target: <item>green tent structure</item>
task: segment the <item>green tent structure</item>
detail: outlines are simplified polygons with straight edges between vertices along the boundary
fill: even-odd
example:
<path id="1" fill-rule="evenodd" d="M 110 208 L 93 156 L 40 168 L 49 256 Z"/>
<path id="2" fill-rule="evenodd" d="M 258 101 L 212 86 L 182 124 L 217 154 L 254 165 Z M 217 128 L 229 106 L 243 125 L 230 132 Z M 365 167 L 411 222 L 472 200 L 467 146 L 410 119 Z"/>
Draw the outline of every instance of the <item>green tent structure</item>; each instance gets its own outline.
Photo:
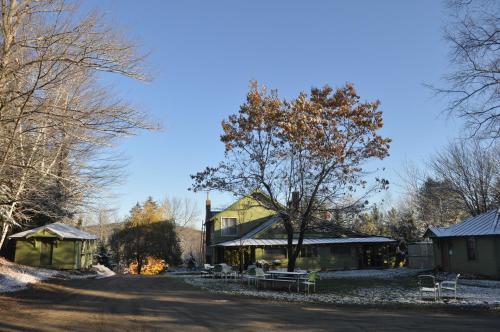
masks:
<path id="1" fill-rule="evenodd" d="M 9 238 L 16 241 L 15 258 L 15 262 L 19 264 L 31 266 L 57 269 L 74 270 L 86 269 L 92 266 L 93 254 L 95 252 L 97 236 L 94 235 L 65 224 L 57 222 L 15 234 L 10 236 Z"/>

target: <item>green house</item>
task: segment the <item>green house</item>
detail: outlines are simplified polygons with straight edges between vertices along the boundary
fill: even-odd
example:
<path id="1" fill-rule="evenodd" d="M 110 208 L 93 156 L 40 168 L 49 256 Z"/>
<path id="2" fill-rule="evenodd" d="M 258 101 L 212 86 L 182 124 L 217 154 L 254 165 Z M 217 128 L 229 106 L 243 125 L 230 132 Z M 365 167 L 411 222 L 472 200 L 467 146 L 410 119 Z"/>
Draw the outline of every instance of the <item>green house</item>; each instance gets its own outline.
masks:
<path id="1" fill-rule="evenodd" d="M 425 236 L 431 238 L 433 243 L 434 261 L 437 269 L 449 272 L 479 275 L 496 278 L 500 278 L 500 209 L 496 209 L 468 219 L 460 223 L 447 227 L 431 227 L 426 231 Z"/>
<path id="2" fill-rule="evenodd" d="M 255 199 L 255 193 L 238 200 L 222 211 L 212 211 L 210 199 L 206 201 L 205 240 L 205 261 L 212 264 L 225 263 L 232 265 L 245 266 L 258 261 L 264 260 L 270 263 L 274 261 L 286 267 L 287 261 L 287 239 L 283 224 L 276 212 L 267 209 L 259 203 L 259 199 Z M 337 226 L 326 220 L 318 222 L 317 226 L 306 233 L 300 254 L 295 266 L 306 269 L 339 270 L 390 266 L 394 257 L 396 241 L 390 238 L 360 234 L 345 228 Z"/>
<path id="3" fill-rule="evenodd" d="M 96 236 L 65 224 L 59 223 L 50 224 L 12 235 L 9 238 L 16 241 L 15 254 L 15 263 L 38 267 L 42 267 L 58 269 L 85 269 L 91 267 L 96 244 Z"/>

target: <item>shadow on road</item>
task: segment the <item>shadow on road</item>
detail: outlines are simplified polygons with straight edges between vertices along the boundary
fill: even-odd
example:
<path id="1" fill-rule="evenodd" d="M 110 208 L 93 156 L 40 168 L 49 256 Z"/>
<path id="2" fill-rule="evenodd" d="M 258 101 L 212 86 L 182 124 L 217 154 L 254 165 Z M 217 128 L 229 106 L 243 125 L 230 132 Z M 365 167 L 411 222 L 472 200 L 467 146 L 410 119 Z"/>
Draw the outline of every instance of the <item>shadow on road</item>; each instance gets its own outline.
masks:
<path id="1" fill-rule="evenodd" d="M 169 330 L 173 329 L 188 330 L 228 330 L 232 329 L 245 330 L 302 330 L 328 331 L 337 330 L 366 330 L 437 329 L 463 331 L 480 330 L 496 330 L 500 321 L 500 317 L 497 313 L 461 311 L 457 312 L 440 312 L 425 310 L 374 309 L 291 303 L 275 303 L 265 300 L 207 293 L 187 285 L 180 281 L 166 276 L 151 277 L 135 276 L 118 276 L 106 279 L 57 281 L 39 284 L 30 289 L 0 297 L 0 330 L 5 331 L 90 331 Z"/>

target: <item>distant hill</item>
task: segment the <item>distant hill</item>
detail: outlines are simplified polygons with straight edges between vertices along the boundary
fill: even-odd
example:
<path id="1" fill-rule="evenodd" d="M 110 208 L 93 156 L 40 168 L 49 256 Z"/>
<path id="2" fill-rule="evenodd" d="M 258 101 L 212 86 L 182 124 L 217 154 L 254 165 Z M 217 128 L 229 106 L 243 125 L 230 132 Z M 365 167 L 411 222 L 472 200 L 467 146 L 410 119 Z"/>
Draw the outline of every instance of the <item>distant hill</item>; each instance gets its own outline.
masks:
<path id="1" fill-rule="evenodd" d="M 190 253 L 192 252 L 194 256 L 199 263 L 201 255 L 201 231 L 197 229 L 189 227 L 177 226 L 176 231 L 180 241 L 182 252 L 182 259 L 184 260 L 188 258 Z M 96 235 L 103 243 L 108 243 L 109 239 L 113 232 L 123 227 L 124 227 L 124 221 L 120 223 L 112 223 L 100 225 L 94 225 L 84 226 L 83 230 Z"/>

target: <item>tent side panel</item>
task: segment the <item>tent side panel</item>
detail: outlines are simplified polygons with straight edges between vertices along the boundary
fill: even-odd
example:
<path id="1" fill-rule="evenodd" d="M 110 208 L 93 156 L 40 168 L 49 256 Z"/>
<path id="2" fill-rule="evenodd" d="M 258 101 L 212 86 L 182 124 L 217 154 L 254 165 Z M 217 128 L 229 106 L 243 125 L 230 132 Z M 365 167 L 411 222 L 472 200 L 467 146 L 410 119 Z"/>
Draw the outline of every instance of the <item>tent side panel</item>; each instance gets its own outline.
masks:
<path id="1" fill-rule="evenodd" d="M 33 266 L 40 266 L 40 243 L 34 240 L 30 240 L 18 239 L 16 242 L 15 258 L 15 262 L 19 264 Z"/>
<path id="2" fill-rule="evenodd" d="M 53 250 L 52 267 L 58 269 L 75 269 L 75 240 L 60 240 L 55 243 Z"/>
<path id="3" fill-rule="evenodd" d="M 82 242 L 83 246 L 82 245 L 81 260 L 81 269 L 86 269 L 91 267 L 92 265 L 93 260 L 93 256 L 95 249 L 95 240 L 86 240 Z"/>

